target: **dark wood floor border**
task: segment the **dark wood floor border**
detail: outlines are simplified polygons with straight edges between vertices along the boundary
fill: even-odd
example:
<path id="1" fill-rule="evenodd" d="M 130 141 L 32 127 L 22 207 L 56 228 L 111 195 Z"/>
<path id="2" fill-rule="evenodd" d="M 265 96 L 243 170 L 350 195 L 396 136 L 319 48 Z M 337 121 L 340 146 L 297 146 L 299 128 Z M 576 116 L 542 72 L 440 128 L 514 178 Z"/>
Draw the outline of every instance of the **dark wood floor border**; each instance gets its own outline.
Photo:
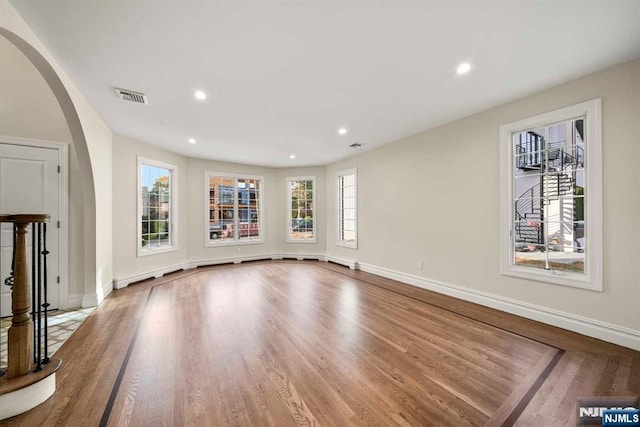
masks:
<path id="1" fill-rule="evenodd" d="M 99 424 L 100 427 L 106 427 L 108 422 L 118 393 L 132 353 L 139 334 L 140 327 L 154 289 L 159 286 L 175 281 L 178 278 L 173 278 L 162 283 L 154 285 L 149 291 L 140 317 L 138 318 L 135 331 L 129 343 L 128 348 L 113 386 L 108 400 Z"/>
<path id="2" fill-rule="evenodd" d="M 394 290 L 332 268 L 328 268 L 320 263 L 314 265 L 318 267 L 347 277 L 358 282 L 364 283 L 437 308 L 511 334 L 539 343 L 556 350 L 556 354 L 537 377 L 519 401 L 515 405 L 511 404 L 506 416 L 500 416 L 500 421 L 496 425 L 513 425 L 522 413 L 541 386 L 565 353 L 565 350 L 553 345 L 473 317 L 446 307 Z M 188 272 L 176 272 L 162 281 L 151 286 L 140 316 L 137 321 L 136 328 L 127 349 L 127 353 L 124 357 L 99 424 L 100 427 L 106 427 L 122 383 L 128 364 L 139 334 L 140 326 L 143 320 L 153 292 L 157 287 L 165 285 L 195 274 L 204 273 L 209 270 L 240 267 L 242 264 L 223 265 L 211 265 L 206 269 L 199 269 Z M 402 286 L 412 286 L 405 283 L 397 282 Z M 278 260 L 264 262 L 283 262 Z M 428 293 L 432 291 L 421 289 Z"/>
<path id="3" fill-rule="evenodd" d="M 538 377 L 534 383 L 516 406 L 502 424 L 504 426 L 513 426 L 517 420 L 550 374 L 561 359 L 565 355 L 565 350 L 559 350 L 545 369 Z"/>

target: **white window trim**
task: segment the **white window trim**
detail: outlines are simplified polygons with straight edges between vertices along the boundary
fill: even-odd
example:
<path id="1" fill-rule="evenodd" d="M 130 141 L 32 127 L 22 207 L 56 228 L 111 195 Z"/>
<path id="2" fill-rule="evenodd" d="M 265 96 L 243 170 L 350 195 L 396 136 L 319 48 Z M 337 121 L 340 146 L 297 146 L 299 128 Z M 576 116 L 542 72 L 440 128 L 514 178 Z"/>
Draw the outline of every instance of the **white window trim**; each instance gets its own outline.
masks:
<path id="1" fill-rule="evenodd" d="M 500 126 L 500 218 L 501 242 L 500 246 L 501 266 L 501 274 L 516 277 L 603 292 L 603 232 L 602 195 L 602 133 L 601 98 L 591 100 Z M 511 241 L 511 232 L 514 216 L 512 205 L 513 193 L 513 185 L 512 134 L 576 118 L 585 116 L 587 141 L 585 148 L 585 186 L 586 190 L 585 205 L 585 215 L 586 221 L 585 236 L 588 249 L 585 253 L 585 273 L 561 272 L 523 266 L 517 266 L 513 263 L 514 255 L 514 246 Z"/>
<path id="2" fill-rule="evenodd" d="M 265 181 L 264 176 L 253 175 L 238 173 L 234 173 L 210 171 L 204 171 L 204 247 L 211 247 L 233 246 L 242 245 L 263 244 L 265 240 L 265 224 L 264 220 L 265 198 Z M 210 239 L 209 228 L 210 221 L 209 214 L 209 186 L 211 177 L 221 177 L 234 178 L 234 209 L 236 214 L 238 209 L 237 192 L 237 179 L 249 179 L 260 180 L 261 185 L 260 192 L 260 236 L 258 239 L 254 238 L 241 240 L 236 238 L 227 240 L 214 240 Z"/>
<path id="3" fill-rule="evenodd" d="M 178 212 L 177 208 L 178 204 L 178 166 L 139 156 L 137 158 L 137 183 L 137 245 L 137 256 L 140 257 L 175 251 L 178 249 Z M 143 164 L 168 169 L 171 171 L 170 184 L 171 210 L 169 226 L 169 235 L 170 245 L 161 248 L 151 249 L 143 249 L 141 243 L 142 237 L 142 205 L 141 182 L 141 167 Z"/>
<path id="4" fill-rule="evenodd" d="M 355 167 L 349 169 L 337 172 L 335 178 L 336 202 L 336 245 L 338 246 L 355 249 L 358 249 L 358 181 L 357 168 Z M 340 177 L 346 176 L 353 174 L 355 178 L 355 215 L 355 243 L 348 243 L 341 239 L 341 208 L 340 185 Z"/>
<path id="5" fill-rule="evenodd" d="M 316 199 L 316 176 L 303 176 L 301 177 L 287 177 L 286 180 L 287 204 L 286 213 L 286 243 L 317 243 Z M 292 181 L 312 181 L 313 189 L 312 195 L 313 217 L 313 238 L 291 238 L 291 223 L 292 221 L 291 214 L 292 194 L 290 189 Z"/>

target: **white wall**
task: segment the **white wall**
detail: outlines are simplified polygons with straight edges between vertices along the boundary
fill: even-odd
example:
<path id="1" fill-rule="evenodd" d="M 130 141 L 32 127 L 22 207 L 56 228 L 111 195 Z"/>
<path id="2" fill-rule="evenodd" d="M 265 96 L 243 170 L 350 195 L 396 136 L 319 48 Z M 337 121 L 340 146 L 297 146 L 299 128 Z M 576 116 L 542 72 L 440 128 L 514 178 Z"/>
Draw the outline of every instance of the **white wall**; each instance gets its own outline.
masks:
<path id="1" fill-rule="evenodd" d="M 433 280 L 479 292 L 631 330 L 640 336 L 640 250 L 640 169 L 637 162 L 640 156 L 640 60 L 635 60 L 414 136 L 329 166 L 327 170 L 327 253 L 331 256 L 373 265 L 426 280 Z M 499 125 L 598 97 L 603 98 L 604 216 L 604 292 L 595 292 L 499 275 Z M 354 166 L 358 167 L 358 250 L 335 246 L 335 172 Z M 423 270 L 417 268 L 417 261 L 423 261 Z"/>
<path id="2" fill-rule="evenodd" d="M 112 171 L 111 154 L 112 132 L 80 92 L 33 32 L 16 12 L 7 0 L 0 0 L 0 33 L 21 50 L 39 72 L 52 90 L 63 113 L 73 142 L 72 149 L 77 159 L 77 169 L 82 190 L 82 233 L 75 233 L 71 236 L 84 239 L 82 243 L 77 242 L 84 259 L 83 266 L 83 278 L 84 292 L 82 304 L 86 306 L 96 305 L 112 288 L 112 250 L 111 239 L 112 235 L 111 210 L 111 175 Z"/>

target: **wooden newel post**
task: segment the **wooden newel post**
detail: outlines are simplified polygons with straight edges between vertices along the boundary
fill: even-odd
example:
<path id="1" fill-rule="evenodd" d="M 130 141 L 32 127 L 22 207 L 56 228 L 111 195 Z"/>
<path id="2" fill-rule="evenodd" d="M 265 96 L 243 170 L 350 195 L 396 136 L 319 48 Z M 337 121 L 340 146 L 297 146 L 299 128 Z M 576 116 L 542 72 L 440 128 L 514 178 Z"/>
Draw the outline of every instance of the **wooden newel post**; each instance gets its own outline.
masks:
<path id="1" fill-rule="evenodd" d="M 16 225 L 16 240 L 15 257 L 14 278 L 12 300 L 12 324 L 8 331 L 8 363 L 7 374 L 9 378 L 20 376 L 30 373 L 34 368 L 34 329 L 31 317 L 31 289 L 29 281 L 29 274 L 27 260 L 27 238 L 28 226 L 33 222 L 46 222 L 49 215 L 10 215 L 8 219 Z"/>
<path id="2" fill-rule="evenodd" d="M 30 313 L 31 309 L 31 297 L 27 260 L 27 228 L 30 223 L 16 223 L 16 243 L 14 277 L 12 301 L 12 309 L 13 315 L 12 324 L 8 332 L 8 376 L 13 377 L 27 374 L 32 371 L 34 366 L 33 325 Z"/>

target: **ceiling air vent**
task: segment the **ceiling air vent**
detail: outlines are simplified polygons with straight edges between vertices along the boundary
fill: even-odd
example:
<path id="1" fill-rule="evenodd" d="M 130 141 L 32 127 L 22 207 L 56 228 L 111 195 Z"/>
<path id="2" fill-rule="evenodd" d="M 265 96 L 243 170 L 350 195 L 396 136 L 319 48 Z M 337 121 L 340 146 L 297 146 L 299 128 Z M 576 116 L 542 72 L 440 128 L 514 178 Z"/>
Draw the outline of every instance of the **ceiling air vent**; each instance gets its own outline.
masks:
<path id="1" fill-rule="evenodd" d="M 116 94 L 117 92 L 118 97 L 124 100 L 142 104 L 148 104 L 147 96 L 145 94 L 129 90 L 123 89 L 115 88 Z"/>

